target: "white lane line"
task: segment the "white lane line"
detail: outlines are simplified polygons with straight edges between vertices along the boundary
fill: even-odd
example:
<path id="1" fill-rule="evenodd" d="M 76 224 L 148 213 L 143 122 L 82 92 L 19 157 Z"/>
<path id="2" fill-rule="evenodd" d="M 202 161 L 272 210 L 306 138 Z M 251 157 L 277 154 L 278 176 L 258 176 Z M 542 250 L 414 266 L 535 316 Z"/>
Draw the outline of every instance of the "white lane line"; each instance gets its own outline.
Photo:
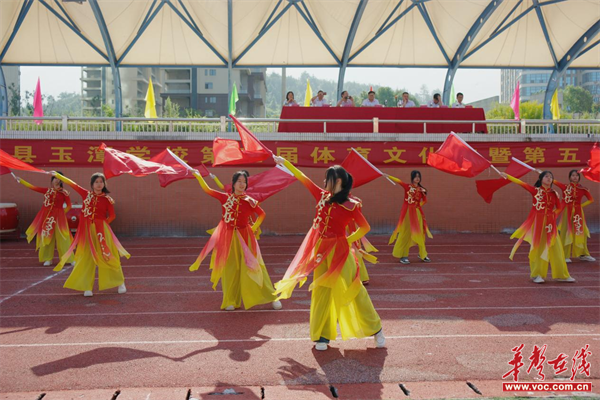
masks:
<path id="1" fill-rule="evenodd" d="M 510 271 L 512 272 L 484 273 L 479 272 L 465 273 L 439 273 L 437 272 L 421 273 L 369 273 L 369 276 L 393 276 L 397 277 L 404 276 L 425 276 L 429 277 L 434 276 L 470 276 L 474 275 L 479 276 L 523 276 L 527 274 L 526 272 Z M 189 275 L 183 276 L 126 276 L 126 280 L 163 279 L 161 280 L 178 279 L 205 279 L 210 277 L 209 273 L 205 275 L 194 273 L 190 273 Z M 574 274 L 575 278 L 584 275 L 595 275 L 600 273 L 600 271 L 590 271 L 586 272 L 577 272 Z M 31 279 L 4 279 L 0 282 L 24 282 L 31 281 Z M 269 273 L 270 277 L 283 277 L 283 273 Z M 569 287 L 576 287 L 576 285 L 570 284 Z"/>
<path id="2" fill-rule="evenodd" d="M 17 296 L 31 288 L 32 288 L 38 285 L 59 275 L 64 272 L 66 268 L 59 271 L 40 280 L 16 292 L 1 299 L 0 300 L 0 304 L 16 296 Z"/>
<path id="3" fill-rule="evenodd" d="M 53 343 L 2 344 L 0 348 L 46 347 L 64 347 L 87 346 L 104 346 L 127 345 L 173 345 L 206 344 L 238 343 L 259 342 L 311 342 L 309 338 L 304 337 L 300 338 L 261 338 L 239 339 L 220 339 L 176 340 L 148 341 L 115 341 L 93 342 Z M 600 334 L 567 334 L 559 334 L 505 333 L 500 334 L 460 334 L 438 335 L 402 335 L 386 336 L 386 340 L 427 339 L 454 339 L 477 338 L 526 338 L 530 337 L 541 338 L 584 337 L 600 337 Z M 372 340 L 371 337 L 354 340 Z"/>
<path id="4" fill-rule="evenodd" d="M 393 288 L 367 288 L 368 292 L 416 292 L 439 291 L 474 291 L 481 290 L 481 291 L 490 290 L 556 290 L 557 286 L 536 286 L 530 285 L 521 287 L 475 287 L 471 288 L 467 287 L 463 288 L 446 287 L 442 288 L 403 288 L 399 289 Z M 172 295 L 181 294 L 222 294 L 221 290 L 195 290 L 173 291 L 136 291 L 128 290 L 127 295 L 159 295 L 168 294 Z M 20 294 L 19 297 L 29 297 L 64 296 L 74 296 L 74 293 L 32 293 L 30 294 Z M 599 286 L 572 286 L 573 289 L 596 289 L 600 290 Z M 93 294 L 96 296 L 114 296 L 114 293 L 102 292 Z"/>
<path id="5" fill-rule="evenodd" d="M 299 312 L 306 313 L 310 312 L 310 309 L 284 309 L 279 310 L 265 309 L 263 310 L 257 309 L 228 311 L 218 310 L 176 311 L 133 312 L 113 313 L 92 313 L 52 314 L 9 315 L 2 315 L 2 319 L 15 318 L 23 319 L 30 318 L 57 318 L 62 317 L 66 318 L 81 317 L 90 317 L 95 318 L 99 316 L 125 316 L 129 317 L 134 316 L 163 315 L 183 315 L 214 314 L 229 315 L 239 313 L 272 313 Z M 600 305 L 585 305 L 567 306 L 563 305 L 549 306 L 539 306 L 529 305 L 524 307 L 514 306 L 480 307 L 409 307 L 398 308 L 390 307 L 385 308 L 379 307 L 375 307 L 378 312 L 385 311 L 452 311 L 475 310 L 527 310 L 531 312 L 547 309 L 555 310 L 558 309 L 588 309 L 595 308 L 600 309 Z"/>

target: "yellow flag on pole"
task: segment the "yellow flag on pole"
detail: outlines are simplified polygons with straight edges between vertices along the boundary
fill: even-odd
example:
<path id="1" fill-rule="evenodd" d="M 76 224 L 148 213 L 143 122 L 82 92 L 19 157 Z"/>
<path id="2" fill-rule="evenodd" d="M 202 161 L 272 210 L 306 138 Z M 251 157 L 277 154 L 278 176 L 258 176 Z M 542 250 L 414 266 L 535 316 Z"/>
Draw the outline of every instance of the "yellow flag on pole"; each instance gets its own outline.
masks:
<path id="1" fill-rule="evenodd" d="M 153 87 L 152 80 L 150 77 L 149 81 L 148 88 L 145 99 L 146 103 L 144 115 L 147 118 L 157 118 L 157 115 L 155 105 L 155 98 L 154 91 Z"/>
<path id="2" fill-rule="evenodd" d="M 304 106 L 306 107 L 310 107 L 311 105 L 311 100 L 313 96 L 312 91 L 310 84 L 309 79 L 307 79 L 307 86 L 305 96 Z"/>
<path id="3" fill-rule="evenodd" d="M 560 111 L 558 99 L 558 89 L 556 89 L 552 98 L 551 103 L 550 110 L 551 108 L 552 116 L 553 120 L 559 120 L 560 118 Z"/>

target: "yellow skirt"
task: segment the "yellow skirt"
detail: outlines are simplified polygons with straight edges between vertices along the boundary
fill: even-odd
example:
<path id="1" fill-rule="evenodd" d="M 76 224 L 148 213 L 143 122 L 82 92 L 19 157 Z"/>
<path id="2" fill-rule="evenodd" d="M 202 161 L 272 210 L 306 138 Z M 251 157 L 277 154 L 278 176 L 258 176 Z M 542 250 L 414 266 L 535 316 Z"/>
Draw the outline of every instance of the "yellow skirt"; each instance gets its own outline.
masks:
<path id="1" fill-rule="evenodd" d="M 332 287 L 316 285 L 312 291 L 310 314 L 310 332 L 312 341 L 317 341 L 322 337 L 333 341 L 337 336 L 337 324 L 339 323 L 342 339 L 359 338 L 371 336 L 381 330 L 381 321 L 371 301 L 368 293 L 361 282 L 355 283 L 357 263 L 353 255 L 349 253 L 340 275 Z M 334 250 L 328 256 L 317 268 L 314 273 L 314 281 L 326 273 L 333 257 Z M 348 297 L 348 289 L 354 284 L 360 284 L 358 291 L 350 290 L 353 297 Z"/>
<path id="2" fill-rule="evenodd" d="M 87 235 L 81 235 L 82 240 L 77 245 L 75 256 L 75 260 L 76 264 L 64 285 L 65 288 L 81 291 L 85 291 L 92 290 L 94 285 L 96 266 L 98 266 L 98 283 L 99 291 L 116 287 L 124 283 L 124 276 L 122 270 L 119 256 L 123 253 L 124 249 L 120 252 L 112 237 L 112 231 L 107 223 L 103 223 L 106 246 L 113 255 L 108 261 L 102 255 L 102 249 L 100 244 L 97 239 L 96 224 L 89 224 L 90 234 L 93 239 L 89 240 Z M 98 257 L 95 258 L 91 249 L 92 245 Z M 125 256 L 129 259 L 129 254 L 125 252 Z"/>
<path id="3" fill-rule="evenodd" d="M 398 230 L 398 235 L 393 248 L 393 257 L 400 258 L 408 257 L 410 248 L 417 245 L 419 249 L 419 257 L 422 259 L 428 255 L 425 245 L 426 235 L 431 238 L 429 230 L 423 233 L 423 229 L 415 229 L 411 228 L 410 215 L 408 211 Z M 423 218 L 421 212 L 415 209 L 419 228 L 423 226 Z"/>
<path id="4" fill-rule="evenodd" d="M 276 300 L 275 291 L 267 270 L 261 259 L 259 264 L 262 274 L 262 287 L 250 277 L 248 268 L 245 262 L 244 255 L 238 237 L 234 235 L 231 244 L 226 264 L 220 277 L 223 294 L 223 298 L 221 309 L 231 306 L 238 308 L 243 304 L 245 309 L 249 309 L 256 305 L 270 303 Z M 214 251 L 211 258 L 217 256 Z M 211 259 L 212 266 L 215 261 Z"/>

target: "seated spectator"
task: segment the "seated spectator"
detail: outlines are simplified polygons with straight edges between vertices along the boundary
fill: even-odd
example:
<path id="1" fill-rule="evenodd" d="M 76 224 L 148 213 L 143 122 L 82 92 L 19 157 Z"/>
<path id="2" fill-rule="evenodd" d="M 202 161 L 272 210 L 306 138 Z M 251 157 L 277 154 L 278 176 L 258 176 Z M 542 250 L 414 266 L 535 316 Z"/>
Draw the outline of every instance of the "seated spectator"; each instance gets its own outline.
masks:
<path id="1" fill-rule="evenodd" d="M 378 100 L 376 99 L 375 98 L 375 92 L 373 91 L 369 91 L 368 94 L 368 98 L 363 101 L 361 106 L 364 107 L 373 107 L 380 104 Z"/>
<path id="2" fill-rule="evenodd" d="M 336 107 L 353 107 L 355 106 L 353 98 L 349 95 L 347 91 L 343 91 L 341 95 L 341 100 L 337 103 Z"/>
<path id="3" fill-rule="evenodd" d="M 283 105 L 284 107 L 289 106 L 297 105 L 297 103 L 294 98 L 294 94 L 292 91 L 288 91 L 286 95 L 286 100 Z"/>
<path id="4" fill-rule="evenodd" d="M 398 100 L 397 106 L 403 108 L 410 108 L 415 107 L 415 103 L 411 100 L 409 98 L 409 94 L 408 92 L 404 92 L 402 95 L 402 98 L 399 102 Z"/>
<path id="5" fill-rule="evenodd" d="M 431 108 L 440 108 L 443 104 L 441 100 L 441 96 L 439 93 L 435 93 L 433 97 L 433 100 L 428 103 L 428 107 Z"/>
<path id="6" fill-rule="evenodd" d="M 314 96 L 311 100 L 311 105 L 314 107 L 321 107 L 327 104 L 327 102 L 325 98 L 324 97 L 327 93 L 321 90 L 319 90 L 317 96 Z"/>
<path id="7" fill-rule="evenodd" d="M 465 108 L 465 104 L 462 103 L 464 97 L 462 93 L 459 92 L 456 96 L 456 100 L 457 100 L 452 106 L 452 108 Z"/>

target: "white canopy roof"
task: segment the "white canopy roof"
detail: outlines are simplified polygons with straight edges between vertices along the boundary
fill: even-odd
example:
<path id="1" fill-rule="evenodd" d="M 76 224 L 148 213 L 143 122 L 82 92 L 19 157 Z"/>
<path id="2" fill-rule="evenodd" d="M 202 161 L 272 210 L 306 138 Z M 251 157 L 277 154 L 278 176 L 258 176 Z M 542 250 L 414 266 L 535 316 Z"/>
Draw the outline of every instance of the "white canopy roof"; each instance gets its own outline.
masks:
<path id="1" fill-rule="evenodd" d="M 234 67 L 250 66 L 382 66 L 447 67 L 461 51 L 461 43 L 466 42 L 460 67 L 527 68 L 535 67 L 554 69 L 572 47 L 588 33 L 580 49 L 591 48 L 572 63 L 571 67 L 600 69 L 600 49 L 596 26 L 600 25 L 600 0 L 0 0 L 0 60 L 1 64 L 108 65 L 112 58 L 117 65 L 187 66 L 194 65 L 227 67 L 229 60 Z M 94 12 L 94 3 L 98 4 L 100 19 Z M 478 20 L 482 25 L 474 29 Z"/>

